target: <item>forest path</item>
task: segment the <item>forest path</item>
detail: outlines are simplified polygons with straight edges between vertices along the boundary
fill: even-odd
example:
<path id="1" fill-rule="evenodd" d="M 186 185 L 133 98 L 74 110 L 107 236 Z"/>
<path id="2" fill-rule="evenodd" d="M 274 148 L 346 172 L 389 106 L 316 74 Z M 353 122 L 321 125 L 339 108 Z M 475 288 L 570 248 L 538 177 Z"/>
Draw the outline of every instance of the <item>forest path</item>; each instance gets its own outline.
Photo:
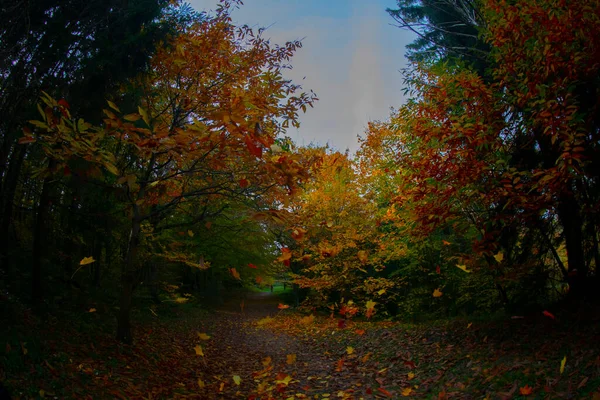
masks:
<path id="1" fill-rule="evenodd" d="M 261 322 L 268 322 L 267 317 L 273 317 L 282 311 L 277 308 L 281 300 L 274 294 L 267 292 L 260 293 L 249 293 L 243 298 L 232 298 L 216 310 L 205 327 L 207 333 L 212 338 L 202 343 L 206 364 L 200 363 L 202 379 L 204 383 L 203 394 L 208 398 L 248 398 L 252 394 L 257 394 L 257 399 L 267 398 L 264 393 L 269 393 L 276 398 L 307 398 L 325 398 L 330 397 L 355 398 L 356 393 L 339 393 L 349 388 L 351 380 L 356 381 L 356 376 L 348 371 L 346 373 L 336 372 L 336 362 L 340 355 L 333 356 L 308 333 L 301 338 L 271 329 L 261 327 Z M 242 380 L 238 386 L 234 381 L 233 376 L 239 376 Z"/>

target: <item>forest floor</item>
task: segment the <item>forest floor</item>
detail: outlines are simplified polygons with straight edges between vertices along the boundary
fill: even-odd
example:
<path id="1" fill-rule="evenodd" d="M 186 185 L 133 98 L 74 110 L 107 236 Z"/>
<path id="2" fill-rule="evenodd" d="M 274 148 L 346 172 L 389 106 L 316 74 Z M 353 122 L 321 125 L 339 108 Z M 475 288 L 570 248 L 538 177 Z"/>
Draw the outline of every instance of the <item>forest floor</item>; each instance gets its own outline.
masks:
<path id="1" fill-rule="evenodd" d="M 533 316 L 484 322 L 462 320 L 414 325 L 388 322 L 357 322 L 322 316 L 300 315 L 288 309 L 279 310 L 280 299 L 271 293 L 250 293 L 245 300 L 235 298 L 211 312 L 172 304 L 170 309 L 152 308 L 150 316 L 136 320 L 134 346 L 121 345 L 113 339 L 114 326 L 103 322 L 111 314 L 107 309 L 88 310 L 70 324 L 61 323 L 58 319 L 39 320 L 25 311 L 0 339 L 7 341 L 0 352 L 0 378 L 14 399 L 45 398 L 68 399 L 342 399 L 410 398 L 453 399 L 600 399 L 600 330 L 598 323 L 561 320 L 563 316 Z"/>

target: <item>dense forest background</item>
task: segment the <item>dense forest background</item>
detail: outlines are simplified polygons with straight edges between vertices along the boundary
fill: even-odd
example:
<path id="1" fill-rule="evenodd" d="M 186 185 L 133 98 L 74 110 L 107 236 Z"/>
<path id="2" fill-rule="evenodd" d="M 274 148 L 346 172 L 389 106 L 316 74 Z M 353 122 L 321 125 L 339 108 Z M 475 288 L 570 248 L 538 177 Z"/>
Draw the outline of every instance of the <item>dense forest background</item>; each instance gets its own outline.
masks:
<path id="1" fill-rule="evenodd" d="M 430 321 L 469 316 L 542 314 L 553 319 L 558 311 L 588 312 L 598 304 L 600 251 L 600 3 L 595 0 L 574 1 L 398 0 L 397 8 L 387 10 L 392 21 L 417 35 L 406 54 L 412 65 L 403 71 L 409 101 L 392 112 L 388 120 L 370 122 L 356 155 L 323 146 L 298 146 L 285 134 L 288 127 L 299 127 L 299 114 L 319 105 L 317 95 L 284 77 L 301 42 L 269 43 L 261 29 L 233 25 L 230 13 L 241 2 L 224 0 L 213 14 L 195 12 L 188 4 L 160 0 L 31 2 L 3 2 L 0 35 L 0 303 L 5 327 L 27 319 L 72 321 L 99 310 L 117 321 L 111 328 L 120 342 L 135 343 L 132 319 L 165 304 L 198 308 L 219 304 L 248 291 L 259 291 L 281 282 L 292 288 L 287 303 L 301 312 L 321 312 L 367 320 Z"/>

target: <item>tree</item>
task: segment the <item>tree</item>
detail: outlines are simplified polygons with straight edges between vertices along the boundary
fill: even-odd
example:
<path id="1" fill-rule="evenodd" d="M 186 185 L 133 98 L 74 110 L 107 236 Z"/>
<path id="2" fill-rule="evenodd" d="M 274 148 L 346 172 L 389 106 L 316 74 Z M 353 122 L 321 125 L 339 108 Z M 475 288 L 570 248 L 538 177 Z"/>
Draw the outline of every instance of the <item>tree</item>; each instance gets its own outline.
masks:
<path id="1" fill-rule="evenodd" d="M 289 210 L 291 214 L 289 232 L 289 247 L 285 249 L 280 259 L 291 267 L 293 282 L 303 288 L 310 288 L 321 294 L 326 303 L 330 303 L 353 299 L 365 301 L 375 298 L 379 300 L 387 299 L 393 290 L 386 295 L 386 290 L 393 289 L 396 283 L 385 276 L 381 255 L 381 240 L 377 227 L 375 204 L 370 198 L 366 197 L 353 163 L 345 153 L 323 151 L 322 161 L 314 171 L 311 179 L 296 199 L 290 203 Z"/>
<path id="2" fill-rule="evenodd" d="M 135 83 L 145 95 L 137 113 L 119 116 L 117 107 L 111 104 L 112 110 L 106 110 L 105 129 L 114 140 L 120 177 L 116 183 L 122 186 L 128 200 L 124 207 L 130 216 L 131 232 L 121 280 L 122 289 L 119 318 L 118 338 L 126 342 L 132 341 L 129 317 L 133 291 L 137 282 L 136 274 L 139 269 L 138 253 L 143 238 L 142 225 L 147 219 L 159 228 L 161 223 L 168 223 L 167 218 L 192 201 L 221 202 L 225 199 L 258 198 L 266 192 L 284 190 L 292 193 L 305 173 L 296 156 L 275 146 L 275 137 L 290 124 L 297 125 L 298 110 L 312 104 L 315 97 L 304 93 L 294 96 L 299 87 L 281 77 L 281 72 L 300 43 L 291 41 L 283 47 L 273 46 L 247 26 L 237 28 L 230 23 L 230 2 L 223 2 L 215 16 L 193 25 L 184 33 L 158 50 L 152 62 L 151 73 Z"/>
<path id="3" fill-rule="evenodd" d="M 496 279 L 507 278 L 507 267 L 521 266 L 533 270 L 542 261 L 537 254 L 549 253 L 553 264 L 549 268 L 568 280 L 573 294 L 590 293 L 581 282 L 591 282 L 590 263 L 595 258 L 597 237 L 594 209 L 597 174 L 591 166 L 595 157 L 595 115 L 586 102 L 580 83 L 585 81 L 588 87 L 596 87 L 597 83 L 592 71 L 595 44 L 584 41 L 583 30 L 564 30 L 565 26 L 587 20 L 590 10 L 597 6 L 593 1 L 575 5 L 562 2 L 522 2 L 517 5 L 485 2 L 482 10 L 485 20 L 485 37 L 491 49 L 493 68 L 485 81 L 479 73 L 463 63 L 421 64 L 408 78 L 418 96 L 395 114 L 387 126 L 374 125 L 364 145 L 383 147 L 390 156 L 379 164 L 381 169 L 395 165 L 397 195 L 391 201 L 417 229 L 417 234 L 426 236 L 443 227 L 461 228 L 475 227 L 481 234 L 474 247 L 472 265 L 496 271 Z M 561 263 L 552 226 L 557 225 L 568 250 L 568 269 Z M 588 29 L 597 29 L 597 23 L 589 20 Z M 498 288 L 507 297 L 504 288 Z"/>
<path id="4" fill-rule="evenodd" d="M 74 106 L 69 112 L 97 123 L 101 118 L 100 105 L 115 92 L 119 85 L 145 69 L 157 42 L 169 32 L 169 25 L 165 12 L 168 1 L 143 0 L 130 2 L 110 1 L 83 2 L 75 0 L 64 2 L 31 1 L 2 4 L 3 26 L 0 30 L 0 63 L 1 89 L 0 111 L 4 116 L 0 125 L 0 229 L 9 235 L 0 246 L 0 266 L 8 268 L 11 263 L 9 257 L 16 241 L 13 221 L 15 198 L 19 193 L 19 180 L 23 175 L 23 165 L 26 160 L 36 160 L 40 155 L 37 146 L 23 146 L 16 143 L 28 119 L 35 118 L 35 105 L 44 90 L 56 98 L 68 97 Z M 36 265 L 34 269 L 40 271 L 45 248 L 44 226 L 51 225 L 47 219 L 50 198 L 56 197 L 57 180 L 49 180 L 42 184 L 35 202 L 37 226 L 32 263 Z M 41 286 L 35 285 L 33 292 L 34 301 L 39 302 L 42 298 Z"/>

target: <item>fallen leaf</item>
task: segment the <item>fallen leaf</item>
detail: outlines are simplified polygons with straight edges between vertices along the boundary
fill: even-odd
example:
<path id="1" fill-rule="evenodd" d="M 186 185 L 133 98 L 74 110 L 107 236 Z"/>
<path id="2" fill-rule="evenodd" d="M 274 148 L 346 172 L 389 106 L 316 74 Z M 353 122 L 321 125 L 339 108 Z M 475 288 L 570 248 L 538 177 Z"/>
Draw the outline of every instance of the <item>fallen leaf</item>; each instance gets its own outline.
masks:
<path id="1" fill-rule="evenodd" d="M 561 359 L 560 368 L 560 373 L 561 375 L 564 371 L 567 359 L 566 354 L 562 360 Z"/>
<path id="2" fill-rule="evenodd" d="M 201 388 L 204 388 L 205 386 L 204 380 L 203 382 L 201 379 L 198 379 L 197 384 L 198 382 L 198 386 Z"/>
<path id="3" fill-rule="evenodd" d="M 239 386 L 241 382 L 241 377 L 237 375 L 234 375 L 233 378 L 234 383 Z"/>
<path id="4" fill-rule="evenodd" d="M 236 268 L 230 268 L 229 270 L 232 276 L 233 277 L 238 280 L 241 280 L 241 278 L 238 271 L 237 272 Z"/>
<path id="5" fill-rule="evenodd" d="M 532 394 L 533 390 L 529 385 L 525 385 L 525 386 L 520 388 L 519 391 L 521 395 L 527 396 L 531 394 Z"/>
<path id="6" fill-rule="evenodd" d="M 499 263 L 503 261 L 504 257 L 503 253 L 502 252 L 498 252 L 495 256 L 494 254 L 494 259 Z"/>
<path id="7" fill-rule="evenodd" d="M 97 311 L 96 308 L 90 308 L 88 312 L 91 313 L 93 313 Z"/>
<path id="8" fill-rule="evenodd" d="M 415 375 L 413 372 L 409 372 L 407 375 L 408 380 L 410 380 L 414 379 Z"/>
<path id="9" fill-rule="evenodd" d="M 278 309 L 282 310 L 287 309 L 291 306 L 285 304 L 279 303 L 278 308 Z"/>
<path id="10" fill-rule="evenodd" d="M 201 346 L 200 345 L 196 345 L 194 348 L 195 351 L 198 356 L 204 356 L 203 350 Z"/>
<path id="11" fill-rule="evenodd" d="M 354 353 L 354 348 L 352 346 L 348 346 L 346 349 L 347 354 L 350 355 Z"/>
<path id="12" fill-rule="evenodd" d="M 443 294 L 439 289 L 435 289 L 433 293 L 433 297 L 437 298 L 442 296 Z"/>
<path id="13" fill-rule="evenodd" d="M 472 322 L 467 325 L 467 329 L 469 329 L 472 325 L 473 323 Z"/>
<path id="14" fill-rule="evenodd" d="M 381 387 L 380 386 L 377 390 L 384 395 L 388 397 L 393 397 L 392 393 L 391 393 L 387 390 Z"/>
<path id="15" fill-rule="evenodd" d="M 198 332 L 198 335 L 199 339 L 204 340 L 209 340 L 210 338 L 210 336 L 205 333 L 202 333 Z"/>
<path id="16" fill-rule="evenodd" d="M 543 315 L 548 317 L 552 319 L 556 319 L 554 315 L 548 311 L 546 310 L 545 309 L 542 313 Z"/>
<path id="17" fill-rule="evenodd" d="M 194 232 L 192 230 L 188 230 L 187 232 L 188 236 L 193 237 L 194 237 Z"/>
<path id="18" fill-rule="evenodd" d="M 443 245 L 447 246 L 451 245 L 451 243 L 445 240 L 442 240 Z"/>
<path id="19" fill-rule="evenodd" d="M 90 264 L 96 261 L 92 256 L 88 257 L 84 257 L 80 262 L 79 265 L 81 266 Z"/>
<path id="20" fill-rule="evenodd" d="M 288 354 L 286 358 L 286 363 L 289 365 L 291 365 L 295 363 L 296 361 L 296 354 Z"/>
<path id="21" fill-rule="evenodd" d="M 259 268 L 255 265 L 251 263 L 248 263 L 248 267 L 254 269 L 256 269 Z"/>
<path id="22" fill-rule="evenodd" d="M 365 334 L 367 332 L 363 329 L 356 329 L 355 332 L 356 334 L 361 336 Z"/>
<path id="23" fill-rule="evenodd" d="M 471 273 L 471 270 L 468 270 L 466 266 L 467 265 L 463 265 L 457 264 L 456 267 L 462 270 L 467 273 Z"/>
<path id="24" fill-rule="evenodd" d="M 412 393 L 412 388 L 408 387 L 407 387 L 403 389 L 402 388 L 401 394 L 406 397 L 411 395 L 410 394 Z"/>

